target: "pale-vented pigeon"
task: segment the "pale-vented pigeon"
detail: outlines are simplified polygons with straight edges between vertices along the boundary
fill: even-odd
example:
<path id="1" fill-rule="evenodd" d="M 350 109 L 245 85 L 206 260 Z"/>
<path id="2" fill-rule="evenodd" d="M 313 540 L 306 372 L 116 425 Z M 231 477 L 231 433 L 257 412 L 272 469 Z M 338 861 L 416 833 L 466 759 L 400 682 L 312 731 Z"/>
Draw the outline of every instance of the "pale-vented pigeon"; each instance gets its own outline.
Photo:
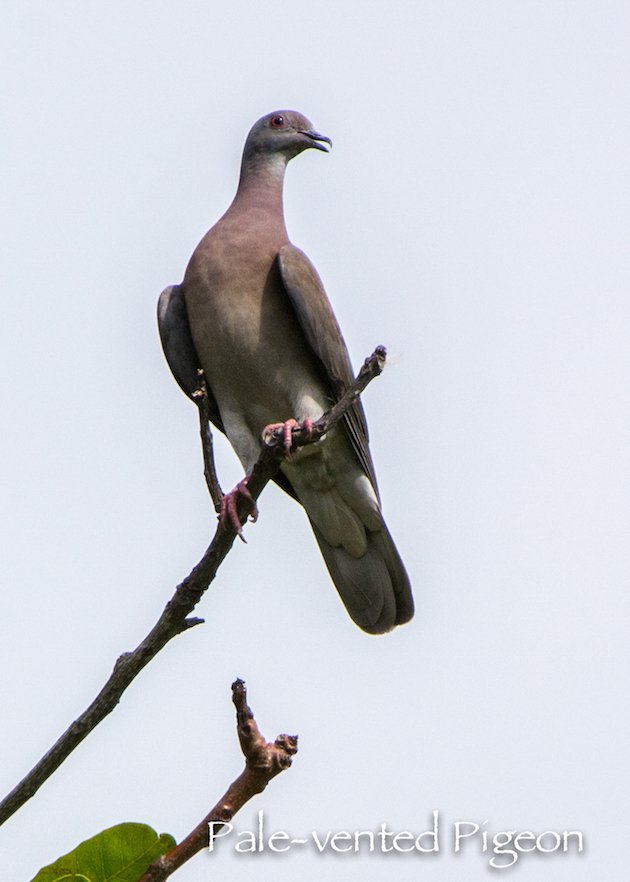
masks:
<path id="1" fill-rule="evenodd" d="M 201 241 L 189 262 L 182 285 L 166 288 L 159 299 L 158 318 L 164 352 L 177 382 L 190 397 L 197 386 L 197 367 L 204 369 L 210 400 L 212 422 L 226 434 L 248 474 L 260 454 L 263 431 L 269 424 L 293 420 L 306 424 L 319 418 L 354 380 L 347 348 L 318 274 L 306 256 L 289 242 L 283 214 L 283 179 L 288 161 L 309 147 L 327 151 L 330 139 L 317 133 L 307 119 L 295 111 L 277 111 L 261 118 L 252 128 L 245 143 L 238 191 L 229 209 Z M 339 424 L 319 441 L 304 447 L 283 462 L 276 481 L 304 506 L 330 574 L 351 617 L 365 632 L 383 633 L 413 617 L 413 603 L 408 575 L 382 517 L 363 408 L 357 402 Z"/>

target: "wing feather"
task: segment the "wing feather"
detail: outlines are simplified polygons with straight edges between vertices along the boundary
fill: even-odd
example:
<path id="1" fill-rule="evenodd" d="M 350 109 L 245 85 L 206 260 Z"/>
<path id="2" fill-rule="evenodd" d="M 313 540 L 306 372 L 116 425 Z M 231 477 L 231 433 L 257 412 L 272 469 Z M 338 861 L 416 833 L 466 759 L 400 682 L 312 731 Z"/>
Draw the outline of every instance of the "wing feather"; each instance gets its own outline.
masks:
<path id="1" fill-rule="evenodd" d="M 329 387 L 332 401 L 338 400 L 354 381 L 354 374 L 347 347 L 320 278 L 312 264 L 303 252 L 291 244 L 286 244 L 278 253 L 278 265 L 282 281 L 306 340 L 317 359 Z M 355 451 L 377 494 L 378 490 L 375 472 L 369 448 L 369 439 L 366 418 L 361 402 L 357 400 L 344 416 L 344 424 Z"/>

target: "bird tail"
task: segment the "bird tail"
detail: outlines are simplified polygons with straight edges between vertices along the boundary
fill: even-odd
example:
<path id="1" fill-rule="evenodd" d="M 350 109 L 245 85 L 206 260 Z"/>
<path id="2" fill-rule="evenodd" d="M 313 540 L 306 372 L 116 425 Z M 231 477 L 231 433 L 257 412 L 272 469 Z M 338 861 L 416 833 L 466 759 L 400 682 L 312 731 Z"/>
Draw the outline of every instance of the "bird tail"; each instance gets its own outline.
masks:
<path id="1" fill-rule="evenodd" d="M 361 629 L 370 634 L 380 634 L 388 632 L 395 626 L 409 621 L 415 613 L 409 578 L 390 534 L 384 523 L 379 531 L 366 530 L 367 550 L 361 557 L 353 557 L 343 546 L 335 547 L 328 543 L 312 519 L 311 525 L 331 577 L 350 616 Z"/>

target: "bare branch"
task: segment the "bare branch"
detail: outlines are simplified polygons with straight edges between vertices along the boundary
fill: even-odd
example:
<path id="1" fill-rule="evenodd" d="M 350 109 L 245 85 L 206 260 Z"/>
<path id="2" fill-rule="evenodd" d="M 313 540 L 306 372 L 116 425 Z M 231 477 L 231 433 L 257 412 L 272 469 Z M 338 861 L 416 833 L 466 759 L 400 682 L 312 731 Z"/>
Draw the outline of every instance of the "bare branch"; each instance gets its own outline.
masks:
<path id="1" fill-rule="evenodd" d="M 0 803 L 0 825 L 19 809 L 42 785 L 91 731 L 115 708 L 125 690 L 140 672 L 169 641 L 179 634 L 200 623 L 199 619 L 188 617 L 215 577 L 219 567 L 229 552 L 237 535 L 228 519 L 219 521 L 214 538 L 199 562 L 180 584 L 151 631 L 133 651 L 122 654 L 117 660 L 111 675 L 93 702 L 69 727 L 51 748 L 24 778 Z M 365 362 L 354 383 L 330 411 L 313 424 L 312 432 L 297 429 L 293 434 L 293 447 L 299 447 L 316 441 L 336 424 L 369 383 L 383 371 L 386 351 L 381 345 Z M 248 481 L 248 489 L 253 499 L 257 499 L 268 482 L 276 474 L 284 454 L 283 444 L 264 447 Z M 240 500 L 237 510 L 241 525 L 245 523 L 251 509 L 245 500 Z"/>
<path id="2" fill-rule="evenodd" d="M 216 513 L 220 510 L 221 501 L 223 494 L 217 477 L 214 459 L 213 438 L 210 426 L 210 410 L 205 375 L 201 368 L 197 372 L 199 383 L 198 389 L 193 394 L 193 399 L 198 408 L 203 459 L 204 463 L 204 476 Z"/>
<path id="3" fill-rule="evenodd" d="M 246 761 L 244 770 L 206 816 L 182 842 L 152 864 L 138 882 L 162 882 L 209 843 L 209 825 L 213 823 L 213 831 L 219 830 L 223 824 L 228 823 L 246 802 L 264 790 L 271 779 L 292 765 L 292 758 L 297 752 L 298 736 L 279 735 L 273 743 L 268 742 L 260 732 L 251 710 L 247 705 L 245 683 L 238 678 L 232 685 L 233 700 L 237 713 L 237 730 L 242 751 Z"/>

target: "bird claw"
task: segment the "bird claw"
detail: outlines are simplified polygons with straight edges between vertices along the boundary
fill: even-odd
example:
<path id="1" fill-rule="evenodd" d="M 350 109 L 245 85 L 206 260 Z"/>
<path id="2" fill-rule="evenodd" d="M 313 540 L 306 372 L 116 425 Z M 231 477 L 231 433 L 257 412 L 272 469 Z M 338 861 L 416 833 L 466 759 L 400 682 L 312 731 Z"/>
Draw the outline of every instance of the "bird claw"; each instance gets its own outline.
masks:
<path id="1" fill-rule="evenodd" d="M 290 419 L 284 422 L 274 423 L 265 426 L 262 432 L 262 437 L 265 444 L 270 446 L 277 438 L 277 432 L 282 429 L 282 443 L 287 459 L 291 459 L 293 443 L 292 434 L 294 430 L 302 430 L 306 432 L 310 438 L 313 428 L 313 421 L 309 418 L 307 418 L 301 423 L 294 419 Z"/>
<path id="2" fill-rule="evenodd" d="M 228 522 L 242 541 L 246 543 L 237 509 L 238 508 L 239 498 L 247 501 L 250 510 L 249 516 L 253 523 L 258 519 L 258 509 L 256 503 L 247 486 L 248 475 L 228 493 L 223 495 L 220 503 L 219 520 L 222 524 Z"/>

